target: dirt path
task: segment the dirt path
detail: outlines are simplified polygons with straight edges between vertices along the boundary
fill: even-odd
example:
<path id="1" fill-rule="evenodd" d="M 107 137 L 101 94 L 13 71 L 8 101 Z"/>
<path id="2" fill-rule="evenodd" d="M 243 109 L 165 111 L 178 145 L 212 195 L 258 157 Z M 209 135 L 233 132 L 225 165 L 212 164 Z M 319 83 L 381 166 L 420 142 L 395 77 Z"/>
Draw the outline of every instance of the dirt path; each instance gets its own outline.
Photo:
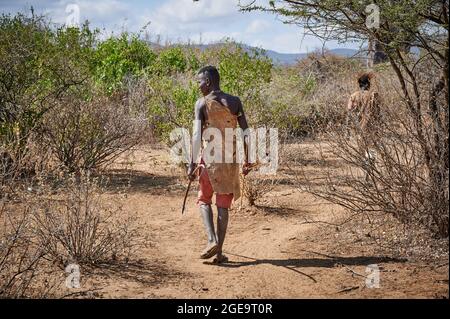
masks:
<path id="1" fill-rule="evenodd" d="M 212 265 L 199 259 L 198 255 L 205 245 L 205 236 L 195 203 L 196 189 L 192 190 L 185 215 L 181 216 L 181 205 L 184 191 L 183 186 L 167 164 L 167 155 L 165 151 L 146 150 L 138 153 L 130 160 L 134 163 L 133 170 L 119 168 L 111 173 L 113 185 L 120 186 L 130 183 L 124 203 L 124 212 L 135 213 L 139 222 L 150 236 L 152 245 L 140 251 L 138 259 L 125 268 L 99 270 L 85 280 L 85 287 L 97 288 L 97 296 L 117 298 L 324 298 L 448 297 L 448 265 L 440 266 L 414 263 L 385 256 L 373 255 L 368 248 L 353 242 L 351 247 L 335 248 L 335 227 L 318 228 L 316 224 L 304 223 L 305 218 L 331 222 L 340 216 L 339 208 L 319 203 L 311 196 L 288 185 L 284 185 L 265 196 L 259 207 L 231 211 L 229 227 L 224 249 L 230 260 L 222 266 Z M 380 288 L 366 288 L 366 267 L 370 264 L 377 264 L 380 270 Z M 106 196 L 117 197 L 117 192 L 112 188 Z"/>

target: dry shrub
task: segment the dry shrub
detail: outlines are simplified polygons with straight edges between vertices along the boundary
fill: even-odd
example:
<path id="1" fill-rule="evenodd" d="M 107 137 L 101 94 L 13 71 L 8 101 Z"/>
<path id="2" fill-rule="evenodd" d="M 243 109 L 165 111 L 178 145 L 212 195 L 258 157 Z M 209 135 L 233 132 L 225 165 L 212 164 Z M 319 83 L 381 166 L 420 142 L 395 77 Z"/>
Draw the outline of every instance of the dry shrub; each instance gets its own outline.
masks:
<path id="1" fill-rule="evenodd" d="M 405 225 L 419 225 L 435 236 L 443 238 L 448 237 L 448 167 L 442 159 L 442 153 L 448 153 L 448 144 L 444 145 L 448 139 L 448 126 L 446 136 L 443 132 L 437 144 L 434 133 L 435 129 L 431 116 L 425 110 L 420 115 L 420 132 L 417 119 L 406 106 L 406 102 L 402 100 L 396 92 L 397 84 L 390 73 L 386 72 L 380 81 L 383 100 L 381 107 L 381 120 L 374 130 L 362 131 L 357 128 L 351 128 L 354 134 L 348 135 L 349 128 L 344 124 L 330 128 L 326 135 L 326 151 L 320 150 L 320 158 L 325 162 L 335 158 L 343 165 L 338 169 L 327 168 L 323 173 L 319 184 L 317 178 L 313 181 L 311 176 L 305 175 L 310 192 L 333 203 L 339 204 L 355 214 L 389 214 Z M 442 93 L 436 103 L 444 104 L 444 97 Z M 422 104 L 427 105 L 430 101 L 424 96 Z M 436 183 L 435 177 L 436 173 L 440 178 L 440 183 Z M 440 108 L 441 112 L 440 116 L 444 117 L 445 108 Z M 366 157 L 369 151 L 371 159 Z"/>
<path id="2" fill-rule="evenodd" d="M 301 74 L 311 74 L 319 82 L 323 84 L 331 79 L 335 78 L 340 74 L 349 70 L 354 70 L 360 67 L 360 62 L 357 57 L 351 58 L 342 57 L 326 51 L 322 52 L 316 50 L 315 52 L 308 54 L 306 58 L 299 60 L 296 67 Z"/>
<path id="3" fill-rule="evenodd" d="M 280 172 L 280 165 L 282 165 L 285 159 L 289 136 L 287 132 L 282 130 L 283 131 L 277 133 L 276 137 L 271 135 L 265 139 L 267 139 L 266 150 L 260 149 L 258 148 L 263 146 L 258 144 L 256 163 L 251 164 L 251 169 L 248 175 L 244 177 L 241 173 L 240 176 L 240 182 L 242 198 L 246 200 L 246 204 L 252 206 L 256 205 L 258 200 L 262 199 L 267 194 L 273 191 L 283 180 L 282 174 Z M 261 150 L 266 157 L 265 159 L 259 158 Z M 275 155 L 278 157 L 275 162 L 271 162 Z M 277 150 L 277 154 L 273 153 L 275 149 Z M 270 134 L 269 131 L 266 130 L 266 134 Z M 276 142 L 276 148 L 272 147 Z M 276 168 L 275 172 L 271 171 Z"/>
<path id="4" fill-rule="evenodd" d="M 263 175 L 257 172 L 253 172 L 244 178 L 241 176 L 241 194 L 246 200 L 249 205 L 252 206 L 256 205 L 256 202 L 262 198 L 268 193 L 273 190 L 277 183 L 276 179 L 272 176 Z"/>
<path id="5" fill-rule="evenodd" d="M 124 216 L 120 203 L 115 201 L 107 203 L 101 197 L 102 191 L 97 181 L 86 175 L 70 178 L 65 187 L 55 196 L 39 201 L 38 210 L 35 214 L 35 229 L 38 242 L 44 249 L 49 258 L 61 265 L 72 263 L 87 265 L 95 265 L 122 262 L 128 262 L 137 249 L 145 245 L 145 238 L 132 216 Z"/>
<path id="6" fill-rule="evenodd" d="M 312 53 L 306 58 L 299 61 L 297 65 L 290 67 L 282 67 L 275 69 L 272 75 L 272 81 L 262 89 L 262 99 L 251 101 L 252 109 L 256 110 L 256 116 L 250 117 L 250 121 L 258 125 L 274 126 L 285 132 L 294 138 L 314 137 L 327 130 L 328 126 L 332 126 L 336 123 L 345 122 L 345 114 L 341 106 L 346 104 L 346 96 L 351 93 L 354 87 L 352 81 L 355 72 L 361 68 L 360 60 L 340 57 L 326 52 L 322 54 Z"/>
<path id="7" fill-rule="evenodd" d="M 448 253 L 449 247 L 448 242 L 448 238 L 442 239 L 436 239 L 431 232 L 417 224 L 411 223 L 406 224 L 401 222 L 392 215 L 384 214 L 370 214 L 369 217 L 363 215 L 351 219 L 348 224 L 341 227 L 340 231 L 336 240 L 345 247 L 344 241 L 340 239 L 347 234 L 347 241 L 353 243 L 357 240 L 368 248 L 373 250 L 373 253 L 381 255 L 388 253 L 393 256 L 399 256 L 413 260 L 432 260 L 436 261 L 436 266 L 443 261 L 448 260 Z"/>
<path id="8" fill-rule="evenodd" d="M 146 246 L 147 240 L 133 215 L 124 216 L 120 199 L 107 200 L 98 180 L 93 179 L 86 175 L 78 175 L 51 183 L 46 179 L 29 181 L 15 182 L 15 192 L 13 196 L 3 196 L 0 208 L 0 298 L 43 298 L 60 296 L 66 277 L 64 270 L 67 265 L 73 263 L 85 266 L 108 266 L 114 264 L 127 264 L 129 260 L 135 256 L 136 250 Z"/>
<path id="9" fill-rule="evenodd" d="M 93 96 L 89 101 L 70 96 L 62 98 L 58 106 L 49 111 L 44 119 L 41 132 L 42 144 L 49 145 L 54 155 L 60 164 L 72 172 L 84 169 L 94 169 L 103 167 L 111 162 L 121 154 L 137 144 L 146 126 L 146 120 L 140 116 L 136 116 L 131 107 L 124 102 L 121 95 L 111 97 Z"/>
<path id="10" fill-rule="evenodd" d="M 346 119 L 345 108 L 348 96 L 354 91 L 355 87 L 354 81 L 356 72 L 361 69 L 361 64 L 359 60 L 339 57 L 331 54 L 326 54 L 320 55 L 316 53 L 308 56 L 309 57 L 299 63 L 299 69 L 302 74 L 312 74 L 316 80 L 317 84 L 314 91 L 310 94 L 305 102 L 305 106 L 312 110 L 312 115 L 304 125 L 308 126 L 310 131 L 319 134 L 326 132 L 337 124 L 345 123 Z"/>
<path id="11" fill-rule="evenodd" d="M 0 150 L 0 185 L 3 187 L 8 179 L 12 179 L 15 174 L 17 171 L 15 168 L 15 164 L 10 154 L 4 146 Z"/>
<path id="12" fill-rule="evenodd" d="M 16 298 L 45 297 L 51 294 L 53 287 L 47 279 L 46 281 L 46 276 L 49 270 L 42 266 L 45 262 L 45 253 L 43 247 L 36 245 L 33 240 L 32 231 L 32 218 L 31 209 L 27 208 L 18 214 L 13 214 L 6 209 L 6 205 L 3 202 L 0 212 L 0 298 Z"/>

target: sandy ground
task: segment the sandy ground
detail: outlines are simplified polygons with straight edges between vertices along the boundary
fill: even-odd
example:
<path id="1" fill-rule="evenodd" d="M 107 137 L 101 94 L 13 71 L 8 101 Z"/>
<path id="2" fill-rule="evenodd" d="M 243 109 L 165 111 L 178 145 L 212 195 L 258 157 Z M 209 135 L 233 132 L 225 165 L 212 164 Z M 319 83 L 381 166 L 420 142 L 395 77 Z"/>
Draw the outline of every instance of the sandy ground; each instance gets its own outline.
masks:
<path id="1" fill-rule="evenodd" d="M 356 240 L 346 242 L 341 245 L 339 241 L 339 227 L 322 227 L 314 223 L 305 223 L 305 220 L 319 220 L 332 223 L 342 217 L 343 213 L 339 207 L 320 202 L 308 194 L 287 183 L 279 186 L 259 201 L 257 207 L 235 208 L 230 212 L 230 220 L 224 250 L 229 259 L 228 263 L 218 266 L 198 258 L 207 241 L 196 205 L 196 184 L 191 190 L 185 215 L 181 216 L 181 207 L 186 183 L 177 176 L 178 171 L 169 165 L 167 150 L 142 147 L 130 157 L 122 159 L 116 167 L 110 171 L 111 187 L 105 196 L 113 200 L 126 188 L 126 197 L 122 200 L 125 213 L 135 214 L 137 220 L 151 240 L 151 245 L 139 251 L 135 259 L 130 261 L 129 266 L 101 268 L 82 276 L 82 290 L 94 289 L 94 293 L 84 294 L 88 296 L 106 298 L 407 298 L 448 298 L 448 261 L 419 262 L 377 253 L 369 246 Z M 371 264 L 376 264 L 380 272 L 379 288 L 370 288 L 366 286 L 367 267 Z"/>

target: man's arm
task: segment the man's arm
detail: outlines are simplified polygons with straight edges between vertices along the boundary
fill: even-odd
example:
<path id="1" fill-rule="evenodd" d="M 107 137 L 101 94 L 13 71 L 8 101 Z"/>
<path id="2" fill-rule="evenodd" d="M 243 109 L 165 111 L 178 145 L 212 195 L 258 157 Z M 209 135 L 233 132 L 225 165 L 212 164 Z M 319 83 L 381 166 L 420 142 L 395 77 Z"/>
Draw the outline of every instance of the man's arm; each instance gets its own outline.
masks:
<path id="1" fill-rule="evenodd" d="M 238 107 L 238 113 L 237 111 L 238 122 L 241 129 L 245 131 L 248 127 L 247 119 L 246 118 L 243 108 L 243 106 L 239 98 L 237 99 Z"/>
<path id="2" fill-rule="evenodd" d="M 350 97 L 347 104 L 347 111 L 349 112 L 353 112 L 356 107 L 355 99 L 356 97 L 355 98 L 355 93 L 353 93 Z"/>
<path id="3" fill-rule="evenodd" d="M 192 180 L 196 179 L 193 173 L 197 165 L 196 161 L 197 162 L 201 149 L 202 128 L 204 124 L 204 117 L 203 113 L 204 99 L 202 98 L 197 101 L 195 106 L 195 110 L 193 130 L 192 141 L 193 141 L 192 146 L 192 152 L 191 161 L 189 165 L 188 172 L 188 177 Z"/>
<path id="4" fill-rule="evenodd" d="M 238 106 L 238 111 L 237 115 L 238 123 L 241 129 L 244 131 L 248 129 L 248 125 L 246 117 L 244 111 L 242 103 L 239 98 L 237 98 Z M 248 169 L 249 163 L 249 154 L 248 150 L 249 140 L 249 136 L 245 135 L 244 138 L 244 154 L 245 154 L 243 166 L 243 175 L 247 175 L 249 171 Z"/>

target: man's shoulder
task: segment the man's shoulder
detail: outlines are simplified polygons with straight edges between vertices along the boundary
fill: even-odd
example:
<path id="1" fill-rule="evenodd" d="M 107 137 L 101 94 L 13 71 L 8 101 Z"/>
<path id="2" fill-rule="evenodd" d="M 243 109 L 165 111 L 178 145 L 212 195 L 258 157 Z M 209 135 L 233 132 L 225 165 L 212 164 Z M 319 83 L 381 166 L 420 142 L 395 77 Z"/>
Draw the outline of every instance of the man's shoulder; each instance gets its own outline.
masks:
<path id="1" fill-rule="evenodd" d="M 199 98 L 196 102 L 195 106 L 197 107 L 195 108 L 200 108 L 204 106 L 205 104 L 205 99 L 206 98 L 203 97 Z"/>
<path id="2" fill-rule="evenodd" d="M 235 103 L 241 103 L 241 101 L 239 97 L 237 96 L 232 95 L 228 93 L 222 92 L 223 94 L 222 98 L 226 99 L 228 101 Z"/>
<path id="3" fill-rule="evenodd" d="M 360 90 L 359 90 L 357 91 L 356 91 L 351 94 L 351 98 L 355 98 L 361 96 L 361 94 L 362 94 Z"/>
<path id="4" fill-rule="evenodd" d="M 223 91 L 224 96 L 226 96 L 228 98 L 240 100 L 241 99 L 237 96 L 235 96 L 231 94 L 224 92 Z"/>

